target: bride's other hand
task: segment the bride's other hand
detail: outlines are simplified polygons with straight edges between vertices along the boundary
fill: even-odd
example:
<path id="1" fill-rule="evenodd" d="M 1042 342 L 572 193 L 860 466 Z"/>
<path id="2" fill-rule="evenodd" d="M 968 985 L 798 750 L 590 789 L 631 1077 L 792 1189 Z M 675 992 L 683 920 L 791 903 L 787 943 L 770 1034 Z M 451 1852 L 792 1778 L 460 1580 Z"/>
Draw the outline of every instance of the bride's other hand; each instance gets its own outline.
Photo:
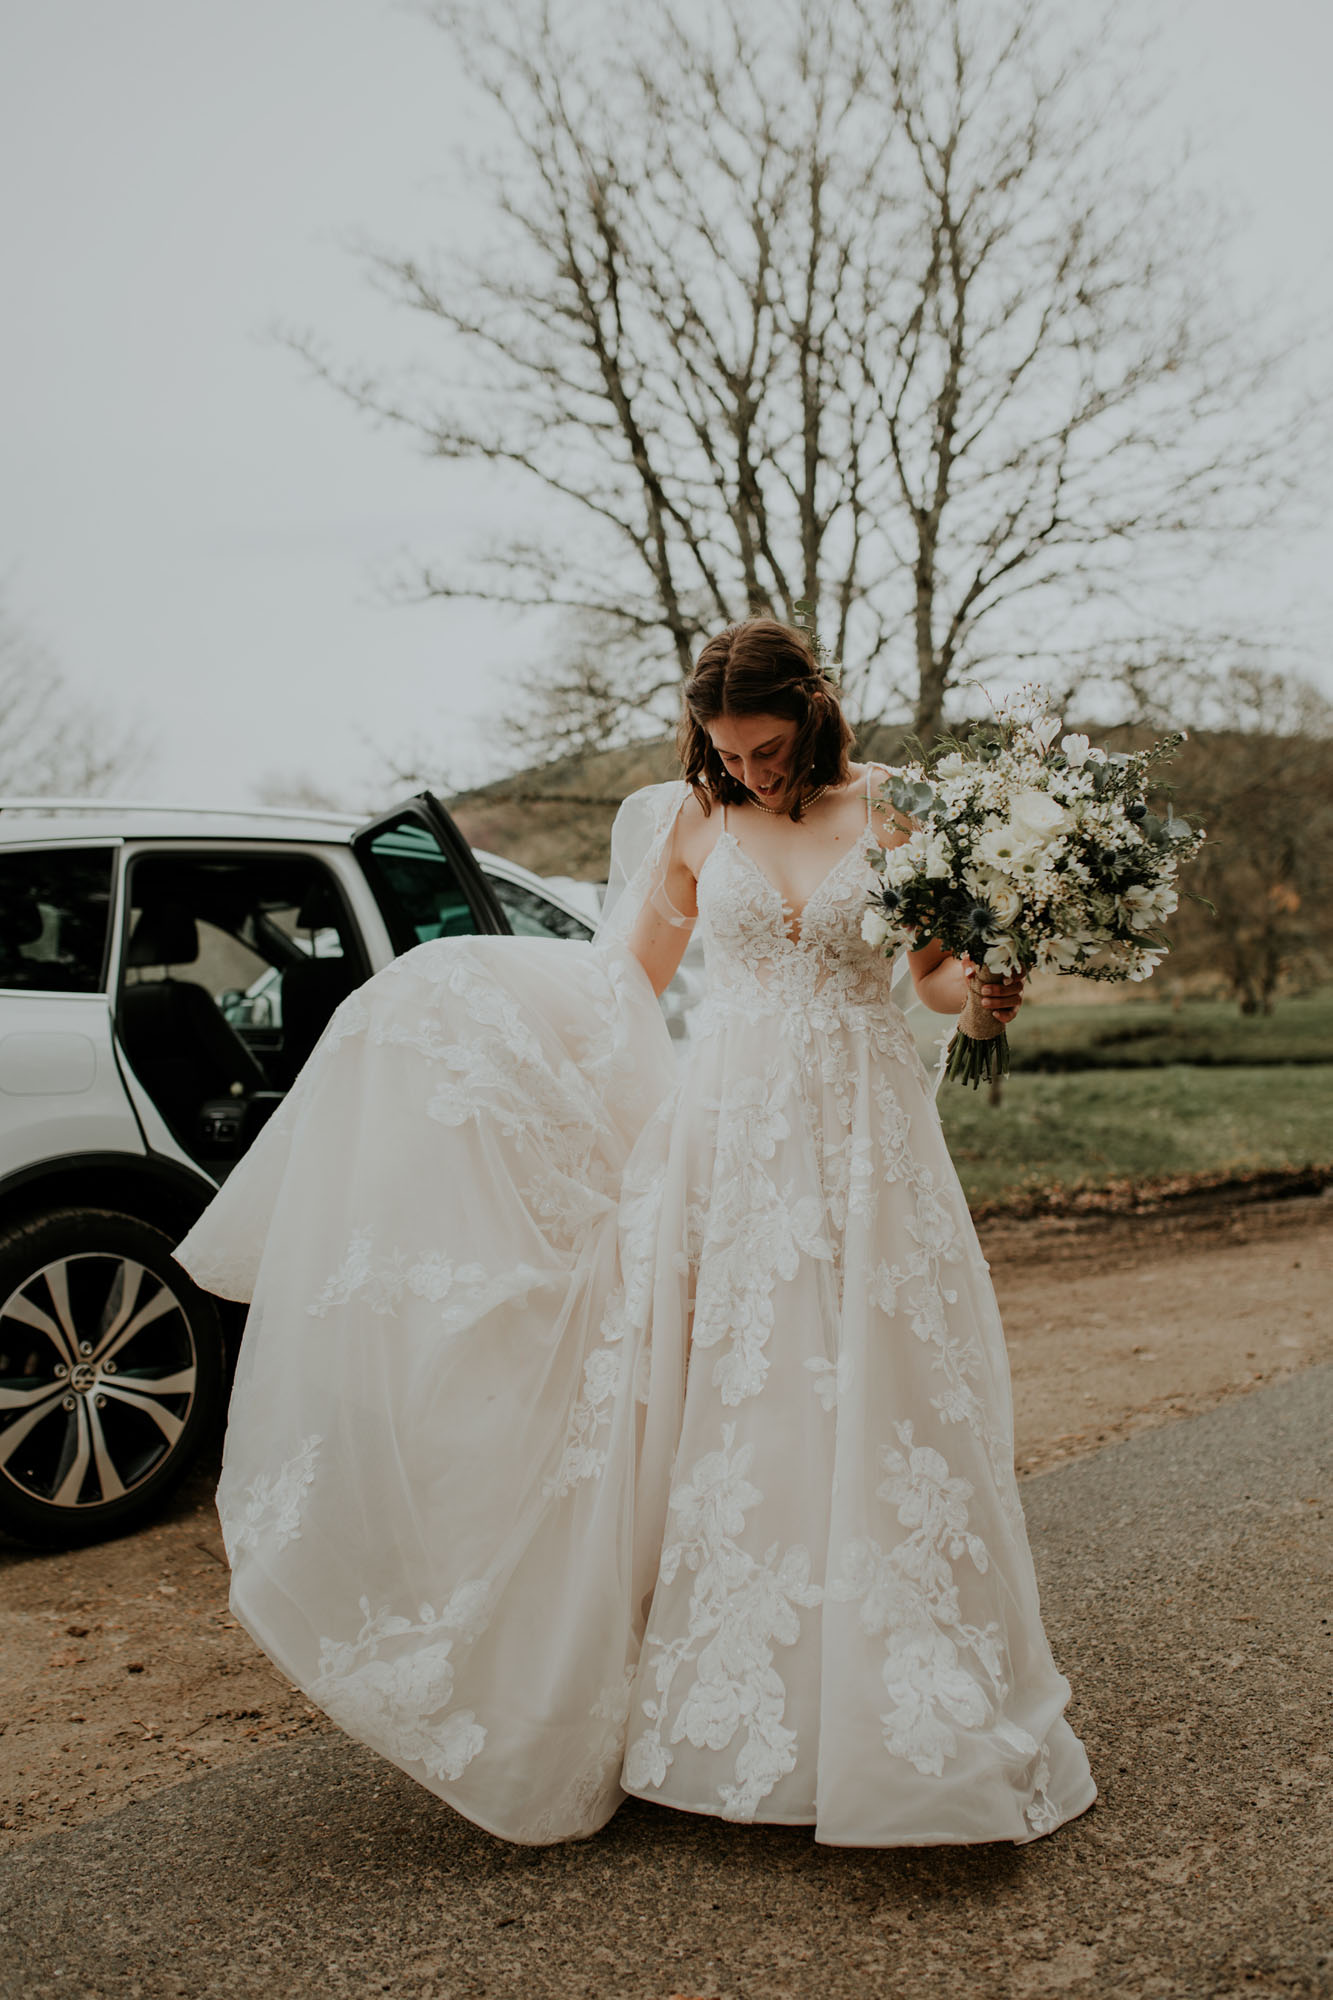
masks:
<path id="1" fill-rule="evenodd" d="M 976 992 L 984 1008 L 995 1015 L 1001 1023 L 1007 1025 L 1016 1017 L 1023 1000 L 1024 977 L 1020 974 L 1003 980 L 997 977 L 977 979 L 982 970 L 964 953 L 960 961 L 969 990 Z"/>

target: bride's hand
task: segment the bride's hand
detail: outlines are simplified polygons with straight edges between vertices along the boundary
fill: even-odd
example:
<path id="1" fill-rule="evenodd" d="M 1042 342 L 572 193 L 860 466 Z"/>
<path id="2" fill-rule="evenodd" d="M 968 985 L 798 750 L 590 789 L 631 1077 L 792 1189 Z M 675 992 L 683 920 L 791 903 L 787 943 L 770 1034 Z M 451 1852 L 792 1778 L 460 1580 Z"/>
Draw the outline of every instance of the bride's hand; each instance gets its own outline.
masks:
<path id="1" fill-rule="evenodd" d="M 1021 974 L 1006 979 L 986 978 L 978 982 L 978 975 L 982 970 L 964 953 L 960 961 L 969 990 L 976 992 L 984 1008 L 995 1015 L 1001 1023 L 1007 1025 L 1015 1018 L 1022 1003 L 1024 978 Z"/>

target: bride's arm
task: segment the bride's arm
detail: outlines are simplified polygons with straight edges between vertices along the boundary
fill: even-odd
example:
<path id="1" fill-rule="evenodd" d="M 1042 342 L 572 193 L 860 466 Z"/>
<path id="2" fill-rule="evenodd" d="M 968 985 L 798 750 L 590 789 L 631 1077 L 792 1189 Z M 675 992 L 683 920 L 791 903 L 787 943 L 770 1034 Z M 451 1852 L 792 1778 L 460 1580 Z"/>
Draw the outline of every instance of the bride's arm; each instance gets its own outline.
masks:
<path id="1" fill-rule="evenodd" d="M 629 950 L 638 958 L 659 997 L 674 977 L 691 936 L 697 913 L 695 874 L 681 854 L 681 847 L 687 844 L 688 832 L 681 827 L 695 808 L 688 800 L 678 819 L 665 852 L 658 877 L 644 901 L 627 940 Z"/>
<path id="2" fill-rule="evenodd" d="M 644 906 L 628 940 L 628 949 L 637 957 L 659 997 L 674 977 L 690 938 L 692 921 L 662 916 L 649 904 Z"/>
<path id="3" fill-rule="evenodd" d="M 977 979 L 978 969 L 968 957 L 959 958 L 947 952 L 938 941 L 933 941 L 907 957 L 917 995 L 926 1007 L 941 1014 L 952 1015 L 961 1011 L 970 988 Z M 1006 1024 L 1014 1019 L 1022 1002 L 1022 979 L 989 978 L 976 985 L 982 1006 Z"/>

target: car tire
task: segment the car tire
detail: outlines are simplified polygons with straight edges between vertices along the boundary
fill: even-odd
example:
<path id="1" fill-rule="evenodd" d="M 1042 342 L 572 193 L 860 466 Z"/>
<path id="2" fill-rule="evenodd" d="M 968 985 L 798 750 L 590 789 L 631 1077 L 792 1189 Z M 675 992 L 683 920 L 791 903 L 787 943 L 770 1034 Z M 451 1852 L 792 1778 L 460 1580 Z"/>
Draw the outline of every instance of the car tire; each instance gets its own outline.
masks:
<path id="1" fill-rule="evenodd" d="M 124 1533 L 156 1510 L 215 1432 L 222 1411 L 225 1379 L 223 1332 L 217 1305 L 172 1260 L 175 1237 L 139 1217 L 105 1210 L 70 1208 L 31 1218 L 0 1233 L 0 1528 L 27 1542 L 52 1547 L 82 1544 Z"/>

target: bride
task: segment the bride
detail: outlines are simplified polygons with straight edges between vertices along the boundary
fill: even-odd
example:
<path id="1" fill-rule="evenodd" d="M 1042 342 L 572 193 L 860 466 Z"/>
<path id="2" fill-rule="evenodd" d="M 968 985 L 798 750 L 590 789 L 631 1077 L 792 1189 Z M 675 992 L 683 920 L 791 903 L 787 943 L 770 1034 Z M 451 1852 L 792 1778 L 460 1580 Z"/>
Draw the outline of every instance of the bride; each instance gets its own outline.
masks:
<path id="1" fill-rule="evenodd" d="M 594 944 L 486 937 L 426 943 L 386 968 L 343 1004 L 279 1113 L 178 1251 L 201 1285 L 252 1303 L 234 1389 L 219 1496 L 236 1615 L 283 1672 L 341 1725 L 493 1834 L 527 1843 L 588 1836 L 626 1794 L 727 1819 L 809 1825 L 822 1842 L 866 1846 L 1033 1839 L 1087 1808 L 1096 1793 L 1046 1641 L 1014 1474 L 1007 1361 L 993 1293 L 915 1045 L 891 993 L 893 967 L 861 939 L 872 847 L 907 837 L 877 800 L 883 770 L 853 763 L 839 698 L 798 631 L 756 619 L 708 641 L 685 688 L 681 780 L 636 792 L 617 815 L 607 910 Z M 709 977 L 683 1078 L 656 1003 L 697 924 Z M 932 944 L 910 958 L 915 991 L 930 1009 L 958 1012 L 975 971 Z M 982 1001 L 1008 1021 L 1022 1000 L 1018 983 L 982 985 Z"/>

